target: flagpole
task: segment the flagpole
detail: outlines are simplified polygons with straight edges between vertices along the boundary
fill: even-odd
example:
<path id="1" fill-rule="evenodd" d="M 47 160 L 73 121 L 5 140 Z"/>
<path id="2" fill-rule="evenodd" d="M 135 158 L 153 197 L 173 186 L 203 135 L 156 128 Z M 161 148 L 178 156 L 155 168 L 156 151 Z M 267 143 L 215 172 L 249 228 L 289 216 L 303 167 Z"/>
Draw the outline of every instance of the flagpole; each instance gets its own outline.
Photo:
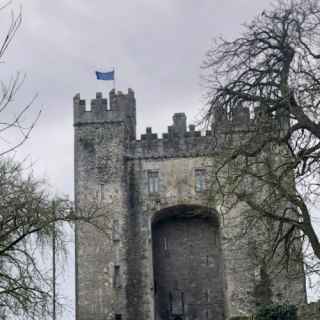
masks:
<path id="1" fill-rule="evenodd" d="M 115 84 L 116 86 L 115 75 L 115 69 L 113 66 L 113 86 L 114 90 L 116 90 L 115 87 L 116 89 Z"/>
<path id="2" fill-rule="evenodd" d="M 53 290 L 52 298 L 53 308 L 52 319 L 55 320 L 56 320 L 56 227 L 55 223 L 56 217 L 56 211 L 55 202 L 53 202 L 53 222 L 52 241 L 52 292 Z"/>

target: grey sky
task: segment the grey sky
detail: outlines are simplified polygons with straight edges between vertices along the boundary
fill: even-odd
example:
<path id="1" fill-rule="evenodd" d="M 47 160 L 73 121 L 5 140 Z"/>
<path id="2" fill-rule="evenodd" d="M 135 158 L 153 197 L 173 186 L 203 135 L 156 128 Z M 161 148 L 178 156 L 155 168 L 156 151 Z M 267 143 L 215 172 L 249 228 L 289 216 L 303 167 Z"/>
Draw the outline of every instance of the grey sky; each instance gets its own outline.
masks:
<path id="1" fill-rule="evenodd" d="M 152 126 L 156 132 L 163 132 L 171 121 L 171 116 L 174 112 L 185 111 L 192 120 L 198 113 L 204 101 L 202 98 L 204 91 L 200 86 L 200 66 L 212 38 L 221 34 L 230 37 L 239 33 L 241 23 L 250 19 L 262 9 L 266 1 L 239 0 L 235 1 L 205 0 L 201 1 L 189 0 L 120 0 L 116 1 L 100 0 L 61 0 L 51 1 L 29 0 L 23 3 L 23 24 L 9 50 L 6 57 L 6 63 L 2 69 L 8 75 L 17 70 L 27 74 L 27 79 L 20 93 L 20 97 L 31 98 L 34 93 L 40 93 L 34 109 L 41 108 L 43 113 L 30 141 L 20 152 L 30 152 L 40 170 L 44 172 L 59 191 L 72 193 L 73 154 L 72 149 L 72 96 L 79 91 L 83 98 L 90 99 L 94 97 L 96 91 L 108 92 L 111 88 L 111 83 L 95 80 L 94 69 L 106 70 L 115 66 L 117 89 L 124 90 L 131 86 L 135 91 L 137 103 L 138 133 L 142 132 L 145 126 Z M 2 17 L 6 18 L 6 12 L 2 12 Z"/>
<path id="2" fill-rule="evenodd" d="M 145 126 L 152 126 L 155 132 L 162 133 L 171 122 L 171 117 L 174 112 L 186 111 L 189 121 L 194 119 L 203 105 L 204 90 L 200 85 L 200 65 L 213 38 L 222 35 L 229 38 L 239 35 L 242 23 L 250 20 L 268 5 L 266 0 L 100 0 L 27 0 L 22 3 L 23 23 L 5 57 L 6 64 L 1 64 L 2 74 L 6 78 L 17 70 L 27 74 L 27 79 L 16 101 L 21 102 L 39 92 L 39 97 L 34 106 L 34 110 L 43 109 L 43 114 L 30 139 L 18 152 L 17 157 L 22 158 L 28 154 L 35 163 L 35 170 L 39 176 L 46 176 L 55 191 L 73 196 L 73 152 L 72 97 L 79 91 L 84 99 L 94 98 L 96 91 L 108 92 L 111 88 L 111 83 L 95 80 L 94 69 L 107 70 L 115 66 L 117 89 L 125 91 L 129 86 L 136 92 L 137 106 L 138 134 L 143 133 Z M 72 255 L 61 291 L 73 299 Z M 10 10 L 1 12 L 0 26 L 3 31 Z M 65 316 L 60 319 L 73 319 L 71 315 Z M 18 8 L 19 2 L 15 1 L 14 6 Z"/>

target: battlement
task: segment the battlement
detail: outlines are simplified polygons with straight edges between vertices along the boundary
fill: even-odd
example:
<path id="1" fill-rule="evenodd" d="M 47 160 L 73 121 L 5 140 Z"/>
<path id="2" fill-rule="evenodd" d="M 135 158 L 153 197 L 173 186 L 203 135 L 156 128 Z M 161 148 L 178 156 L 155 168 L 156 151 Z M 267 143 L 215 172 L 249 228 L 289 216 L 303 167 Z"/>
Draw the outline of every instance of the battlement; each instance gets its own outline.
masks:
<path id="1" fill-rule="evenodd" d="M 175 113 L 173 116 L 173 125 L 168 126 L 168 132 L 162 134 L 162 139 L 167 140 L 173 140 L 181 138 L 196 137 L 201 137 L 201 131 L 196 131 L 195 129 L 195 125 L 191 124 L 190 126 L 189 124 L 189 130 L 187 130 L 187 118 L 185 114 L 186 113 Z M 158 135 L 156 133 L 152 133 L 152 129 L 151 127 L 147 127 L 146 129 L 146 133 L 141 135 L 141 141 L 150 142 L 148 141 L 153 141 L 158 139 Z M 209 131 L 208 130 L 206 135 L 210 135 Z"/>
<path id="2" fill-rule="evenodd" d="M 168 158 L 172 157 L 199 156 L 208 154 L 212 139 L 211 138 L 211 131 L 206 131 L 203 135 L 201 131 L 197 131 L 195 125 L 190 124 L 187 130 L 187 118 L 185 113 L 175 113 L 173 116 L 173 124 L 168 126 L 168 133 L 163 133 L 160 139 L 157 134 L 152 132 L 152 127 L 146 127 L 146 133 L 141 135 L 141 139 L 134 142 L 131 149 L 131 155 L 135 158 Z"/>
<path id="3" fill-rule="evenodd" d="M 129 157 L 140 158 L 154 158 L 201 156 L 206 155 L 218 150 L 221 145 L 232 135 L 233 141 L 246 139 L 258 130 L 274 132 L 288 127 L 289 123 L 289 118 L 284 112 L 275 114 L 270 114 L 265 106 L 261 105 L 251 109 L 240 104 L 233 107 L 229 112 L 222 107 L 214 109 L 210 125 L 208 127 L 209 130 L 203 131 L 196 130 L 195 124 L 187 126 L 187 118 L 185 113 L 174 113 L 172 120 L 172 124 L 168 126 L 168 131 L 158 138 L 158 134 L 152 132 L 152 128 L 148 127 L 140 140 L 136 140 L 136 104 L 134 92 L 129 88 L 127 94 L 120 91 L 111 90 L 108 99 L 103 97 L 102 93 L 98 92 L 95 98 L 91 100 L 90 106 L 86 106 L 86 101 L 82 99 L 78 93 L 74 98 L 74 125 L 77 126 L 94 124 L 113 123 L 124 123 L 125 133 L 129 143 L 128 147 Z"/>
<path id="4" fill-rule="evenodd" d="M 255 107 L 251 113 L 249 108 L 241 105 L 238 105 L 232 108 L 231 112 L 227 112 L 222 106 L 219 108 L 215 108 L 213 116 L 212 129 L 219 131 L 235 132 L 236 131 L 255 131 L 258 129 L 265 129 L 266 127 L 276 129 L 283 129 L 288 127 L 289 123 L 289 118 L 287 114 L 283 112 L 279 112 L 274 114 L 270 114 L 265 106 L 262 105 Z"/>
<path id="5" fill-rule="evenodd" d="M 131 153 L 135 158 L 158 158 L 177 157 L 202 156 L 211 154 L 219 149 L 220 146 L 233 136 L 232 140 L 243 139 L 251 135 L 256 133 L 257 129 L 262 130 L 271 130 L 269 131 L 280 130 L 285 126 L 288 119 L 282 115 L 276 114 L 272 115 L 268 114 L 263 106 L 256 107 L 251 114 L 249 108 L 238 105 L 230 112 L 226 112 L 223 108 L 214 110 L 213 121 L 210 130 L 202 131 L 197 131 L 195 125 L 191 124 L 187 127 L 187 116 L 183 113 L 175 113 L 173 116 L 173 124 L 168 126 L 168 131 L 159 138 L 157 134 L 152 132 L 152 127 L 146 127 L 146 133 L 142 134 L 140 140 L 136 140 Z"/>
<path id="6" fill-rule="evenodd" d="M 133 90 L 129 88 L 126 94 L 120 91 L 116 92 L 114 89 L 110 91 L 109 96 L 109 104 L 107 98 L 104 98 L 101 92 L 97 92 L 95 99 L 92 99 L 89 106 L 87 105 L 86 100 L 82 99 L 81 98 L 79 93 L 75 95 L 73 100 L 74 106 L 74 125 L 87 124 L 94 123 L 113 122 L 117 122 L 124 121 L 129 118 L 133 118 L 135 124 L 135 114 L 136 110 L 135 108 L 136 104 Z"/>

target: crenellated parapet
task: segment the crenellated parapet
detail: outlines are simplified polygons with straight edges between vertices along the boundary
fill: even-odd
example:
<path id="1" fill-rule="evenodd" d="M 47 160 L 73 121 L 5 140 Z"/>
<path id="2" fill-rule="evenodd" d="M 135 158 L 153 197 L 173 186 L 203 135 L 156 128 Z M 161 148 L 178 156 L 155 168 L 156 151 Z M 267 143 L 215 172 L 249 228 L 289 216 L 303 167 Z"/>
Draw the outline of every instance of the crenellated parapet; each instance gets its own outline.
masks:
<path id="1" fill-rule="evenodd" d="M 94 100 L 93 98 L 88 106 L 86 100 L 80 98 L 80 94 L 76 94 L 73 100 L 74 102 L 74 124 L 75 126 L 83 124 L 101 123 L 106 122 L 117 122 L 127 120 L 130 118 L 135 121 L 136 105 L 134 93 L 132 89 L 128 89 L 128 93 L 125 94 L 120 91 L 111 90 L 109 94 L 109 104 L 108 99 L 103 97 L 102 93 L 98 92 Z"/>
<path id="2" fill-rule="evenodd" d="M 289 116 L 284 112 L 279 112 L 270 113 L 270 112 L 267 106 L 261 105 L 251 110 L 247 107 L 243 106 L 240 104 L 232 108 L 231 112 L 228 112 L 222 107 L 215 108 L 214 112 L 212 128 L 215 130 L 227 132 L 232 132 L 243 131 L 254 132 L 261 129 L 270 128 L 270 130 L 275 130 L 284 129 L 289 126 Z"/>
<path id="3" fill-rule="evenodd" d="M 172 125 L 168 125 L 168 133 L 163 133 L 160 139 L 157 134 L 152 132 L 152 128 L 148 127 L 145 133 L 141 135 L 141 139 L 134 141 L 131 150 L 130 156 L 134 158 L 173 158 L 171 157 L 201 156 L 209 154 L 210 150 L 210 146 L 212 146 L 211 131 L 203 133 L 201 131 L 197 131 L 195 125 L 190 124 L 187 130 L 187 119 L 185 113 L 175 113 L 173 116 L 173 121 Z"/>
<path id="4" fill-rule="evenodd" d="M 152 132 L 152 128 L 148 127 L 145 133 L 141 135 L 141 139 L 135 141 L 131 149 L 131 155 L 135 158 L 158 158 L 200 156 L 208 155 L 219 150 L 221 146 L 227 143 L 230 148 L 231 142 L 247 138 L 253 135 L 259 130 L 274 132 L 281 129 L 288 120 L 278 114 L 270 115 L 264 106 L 256 107 L 251 113 L 249 108 L 238 105 L 229 112 L 222 108 L 215 110 L 213 122 L 211 126 L 211 130 L 201 131 L 196 130 L 195 124 L 187 126 L 187 119 L 185 113 L 175 113 L 173 116 L 173 124 L 168 126 L 168 131 L 162 134 L 161 139 L 157 134 Z"/>
<path id="5" fill-rule="evenodd" d="M 141 135 L 141 139 L 136 140 L 136 104 L 134 92 L 129 88 L 127 94 L 120 91 L 111 90 L 108 99 L 98 92 L 95 98 L 91 100 L 90 105 L 77 94 L 74 98 L 74 126 L 119 123 L 123 123 L 127 131 L 127 136 L 130 142 L 128 146 L 128 156 L 135 158 L 157 158 L 193 156 L 201 156 L 206 155 L 218 150 L 221 145 L 228 139 L 228 141 L 245 138 L 253 134 L 258 130 L 274 132 L 276 130 L 287 128 L 289 123 L 288 116 L 284 113 L 279 113 L 270 114 L 267 107 L 262 105 L 251 110 L 247 107 L 240 104 L 233 107 L 231 111 L 227 112 L 222 106 L 214 109 L 212 122 L 207 131 L 197 131 L 195 125 L 187 125 L 187 118 L 185 113 L 174 113 L 172 120 L 172 124 L 168 126 L 168 130 L 159 137 L 158 134 L 152 132 L 152 128 L 148 127 L 145 133 Z M 229 135 L 233 135 L 233 139 L 229 139 Z"/>

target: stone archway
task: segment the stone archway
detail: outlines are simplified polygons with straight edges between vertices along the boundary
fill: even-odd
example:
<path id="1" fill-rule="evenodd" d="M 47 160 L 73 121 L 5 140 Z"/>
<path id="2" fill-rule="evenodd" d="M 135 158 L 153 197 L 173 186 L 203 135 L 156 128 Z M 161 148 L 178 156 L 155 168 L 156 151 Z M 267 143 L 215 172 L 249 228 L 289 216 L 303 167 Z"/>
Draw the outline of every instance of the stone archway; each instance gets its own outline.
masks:
<path id="1" fill-rule="evenodd" d="M 155 320 L 224 320 L 224 306 L 222 258 L 220 243 L 218 218 L 214 211 L 198 206 L 176 206 L 161 210 L 155 214 L 152 225 L 152 235 L 153 253 Z"/>

